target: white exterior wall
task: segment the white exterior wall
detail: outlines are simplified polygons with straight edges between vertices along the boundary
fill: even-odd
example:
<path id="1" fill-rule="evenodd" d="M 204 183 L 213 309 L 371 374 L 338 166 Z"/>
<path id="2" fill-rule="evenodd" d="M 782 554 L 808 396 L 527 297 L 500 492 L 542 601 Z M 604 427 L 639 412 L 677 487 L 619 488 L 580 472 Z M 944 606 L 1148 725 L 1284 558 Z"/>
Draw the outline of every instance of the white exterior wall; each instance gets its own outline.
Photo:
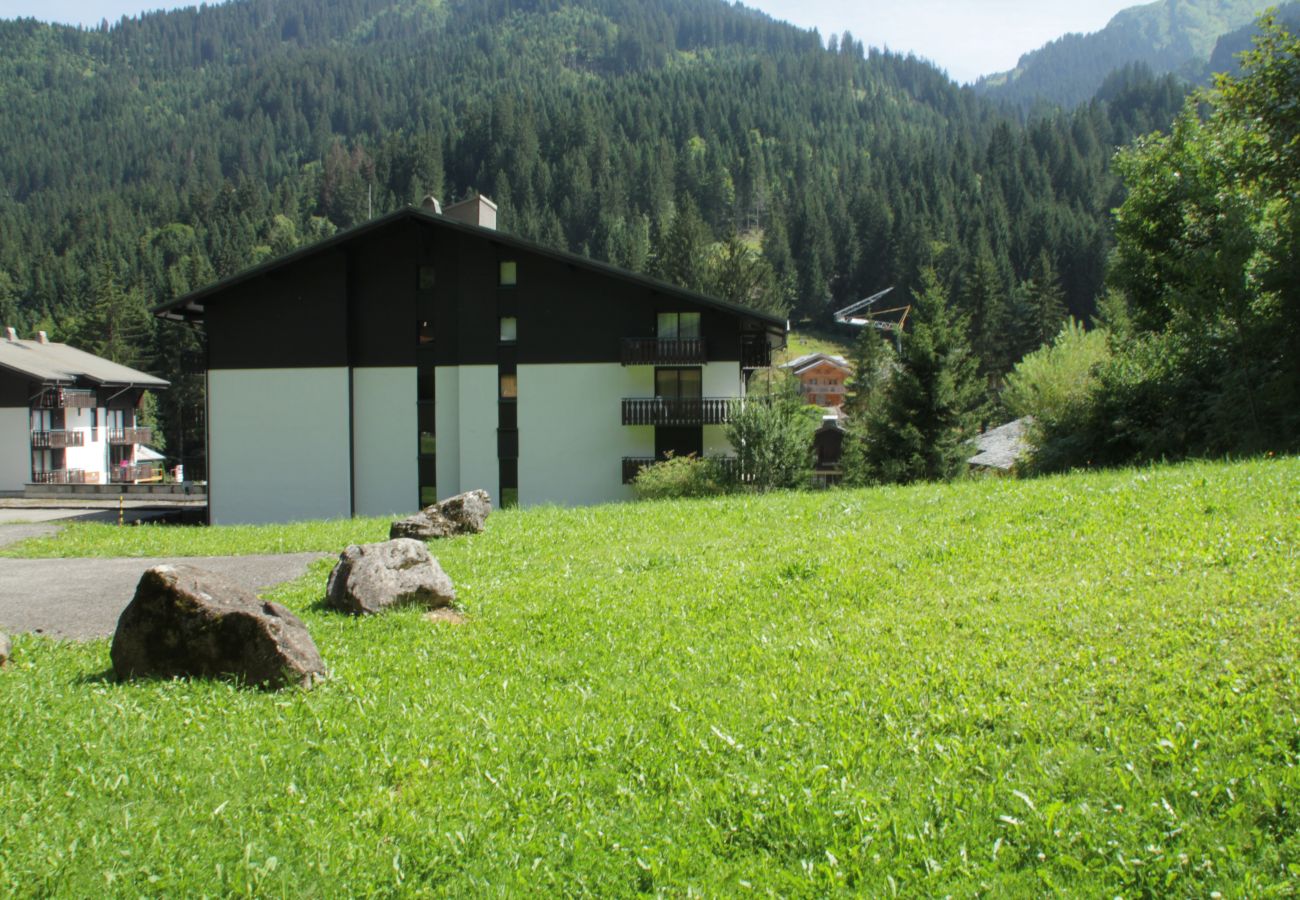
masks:
<path id="1" fill-rule="evenodd" d="M 498 407 L 498 367 L 492 366 L 439 367 L 435 371 L 435 387 L 437 442 L 437 495 L 441 500 L 468 490 L 483 489 L 491 495 L 494 505 L 500 506 L 499 473 L 497 447 Z"/>
<path id="2" fill-rule="evenodd" d="M 621 399 L 654 396 L 654 368 L 649 366 L 624 367 L 618 364 L 519 365 L 518 369 L 519 497 L 521 506 L 553 503 L 570 506 L 631 500 L 631 488 L 622 484 L 622 457 L 650 457 L 654 455 L 654 428 L 649 426 L 625 426 L 621 424 Z"/>
<path id="3" fill-rule="evenodd" d="M 352 371 L 353 425 L 353 467 L 356 515 L 379 516 L 413 512 L 418 504 L 417 373 L 414 367 L 358 368 Z"/>
<path id="4" fill-rule="evenodd" d="M 348 388 L 348 368 L 215 370 L 208 374 L 210 515 L 213 524 L 262 523 L 345 517 L 351 512 Z M 414 436 L 407 445 L 415 450 Z"/>
<path id="5" fill-rule="evenodd" d="M 99 475 L 98 483 L 108 483 L 110 479 L 107 474 L 108 456 L 108 447 L 106 422 L 107 409 L 97 409 L 98 427 L 95 433 L 96 440 L 92 441 L 91 426 L 91 409 L 69 408 L 65 411 L 65 430 L 70 431 L 80 431 L 84 436 L 84 445 L 80 447 L 69 447 L 65 449 L 65 468 L 82 470 Z"/>
<path id="6" fill-rule="evenodd" d="M 703 367 L 702 378 L 702 393 L 704 397 L 740 397 L 742 393 L 742 378 L 739 364 L 733 361 L 707 364 Z"/>
<path id="7" fill-rule="evenodd" d="M 460 369 L 456 367 L 437 367 L 435 372 L 436 484 L 438 499 L 457 495 L 460 482 L 459 398 L 460 394 L 459 381 Z"/>
<path id="8" fill-rule="evenodd" d="M 0 491 L 22 491 L 29 480 L 31 472 L 30 413 L 26 407 L 0 408 Z"/>
<path id="9" fill-rule="evenodd" d="M 742 397 L 743 379 L 739 364 L 733 361 L 708 364 L 704 368 L 702 379 L 702 391 L 704 397 Z M 705 456 L 734 456 L 734 451 L 725 434 L 726 426 L 703 426 L 703 451 Z"/>

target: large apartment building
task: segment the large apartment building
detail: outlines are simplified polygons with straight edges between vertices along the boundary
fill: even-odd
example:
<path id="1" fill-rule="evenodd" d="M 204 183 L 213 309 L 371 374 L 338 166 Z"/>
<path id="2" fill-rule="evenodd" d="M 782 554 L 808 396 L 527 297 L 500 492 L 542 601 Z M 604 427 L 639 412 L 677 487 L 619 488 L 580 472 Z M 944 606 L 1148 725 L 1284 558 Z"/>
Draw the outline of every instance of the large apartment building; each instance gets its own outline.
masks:
<path id="1" fill-rule="evenodd" d="M 495 207 L 481 197 L 445 211 L 407 208 L 219 282 L 159 308 L 157 314 L 201 323 L 207 339 L 209 516 L 212 522 L 262 522 L 407 512 L 435 500 L 480 487 L 503 503 L 583 505 L 631 498 L 629 483 L 641 465 L 669 454 L 730 455 L 724 429 L 745 391 L 745 370 L 769 365 L 771 349 L 784 342 L 784 320 L 494 231 Z"/>
<path id="2" fill-rule="evenodd" d="M 139 461 L 140 446 L 152 442 L 152 431 L 138 423 L 138 409 L 145 391 L 167 388 L 164 380 L 59 343 L 49 342 L 42 331 L 35 340 L 21 340 L 13 328 L 8 328 L 0 345 L 0 492 L 21 493 L 29 485 L 134 483 L 159 477 L 161 469 Z"/>

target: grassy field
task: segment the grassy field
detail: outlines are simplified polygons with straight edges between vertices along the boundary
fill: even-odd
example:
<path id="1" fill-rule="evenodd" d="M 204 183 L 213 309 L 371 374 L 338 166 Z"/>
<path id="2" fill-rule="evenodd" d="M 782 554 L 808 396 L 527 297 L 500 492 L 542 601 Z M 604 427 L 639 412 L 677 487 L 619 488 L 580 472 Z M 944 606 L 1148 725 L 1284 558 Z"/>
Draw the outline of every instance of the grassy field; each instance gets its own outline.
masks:
<path id="1" fill-rule="evenodd" d="M 1288 459 L 1147 469 L 1049 479 L 494 514 L 485 534 L 434 545 L 470 616 L 465 626 L 428 623 L 415 611 L 358 621 L 319 608 L 328 563 L 274 594 L 306 620 L 333 675 L 313 692 L 260 693 L 223 683 L 111 681 L 106 640 L 77 646 L 19 635 L 12 667 L 0 674 L 0 894 L 81 896 L 664 895 L 891 896 L 1294 896 L 1300 876 L 1300 460 Z M 238 530 L 70 529 L 66 538 L 17 549 L 52 554 L 64 539 L 79 552 L 337 548 L 348 540 L 382 537 L 383 522 Z"/>

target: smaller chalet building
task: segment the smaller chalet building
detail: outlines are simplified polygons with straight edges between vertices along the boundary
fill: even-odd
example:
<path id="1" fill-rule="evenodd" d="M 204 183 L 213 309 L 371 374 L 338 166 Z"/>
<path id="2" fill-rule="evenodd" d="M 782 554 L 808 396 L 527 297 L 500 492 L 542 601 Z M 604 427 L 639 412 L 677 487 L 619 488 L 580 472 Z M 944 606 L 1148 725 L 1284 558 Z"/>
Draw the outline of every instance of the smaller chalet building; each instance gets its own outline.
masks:
<path id="1" fill-rule="evenodd" d="M 629 483 L 640 466 L 669 454 L 730 455 L 724 429 L 745 391 L 745 370 L 770 365 L 771 348 L 784 344 L 784 320 L 494 231 L 495 208 L 482 197 L 446 210 L 406 208 L 158 307 L 157 314 L 203 324 L 207 345 L 209 517 L 213 523 L 260 522 L 403 513 L 469 489 L 486 489 L 497 503 L 584 505 L 632 498 Z"/>
<path id="2" fill-rule="evenodd" d="M 151 429 L 138 425 L 137 413 L 144 391 L 168 388 L 164 380 L 59 343 L 50 343 L 42 331 L 35 340 L 20 340 L 13 328 L 8 328 L 0 345 L 0 493 L 24 492 L 26 485 L 131 483 L 156 478 L 162 470 L 139 459 L 140 446 L 153 441 Z"/>
<path id="3" fill-rule="evenodd" d="M 853 368 L 843 357 L 821 353 L 813 353 L 798 358 L 782 366 L 799 377 L 801 394 L 809 404 L 834 409 L 841 407 L 845 399 L 846 381 L 853 373 Z"/>

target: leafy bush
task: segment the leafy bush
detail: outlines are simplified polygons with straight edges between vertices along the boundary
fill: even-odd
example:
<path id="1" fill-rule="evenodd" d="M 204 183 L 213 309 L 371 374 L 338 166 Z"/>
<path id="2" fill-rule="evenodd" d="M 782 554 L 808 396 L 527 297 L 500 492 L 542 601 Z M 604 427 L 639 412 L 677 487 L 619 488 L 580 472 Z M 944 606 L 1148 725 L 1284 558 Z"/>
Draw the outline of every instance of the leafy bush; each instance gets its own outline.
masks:
<path id="1" fill-rule="evenodd" d="M 638 499 L 651 500 L 713 496 L 727 492 L 727 482 L 721 467 L 713 460 L 699 458 L 693 455 L 673 456 L 663 461 L 643 467 L 637 475 L 633 483 L 633 489 Z"/>
<path id="2" fill-rule="evenodd" d="M 1087 401 L 1088 392 L 1096 382 L 1096 369 L 1110 357 L 1107 335 L 1103 330 L 1088 331 L 1077 321 L 1069 320 L 1051 343 L 1024 357 L 1007 376 L 1002 396 L 1003 403 L 1012 414 L 1018 417 L 1032 416 L 1040 422 L 1057 422 Z"/>
<path id="3" fill-rule="evenodd" d="M 735 414 L 726 432 L 728 439 L 737 452 L 741 477 L 746 485 L 760 491 L 804 487 L 808 485 L 813 465 L 813 438 L 821 417 L 820 411 L 803 403 L 796 395 L 786 393 L 759 399 L 752 398 Z"/>

